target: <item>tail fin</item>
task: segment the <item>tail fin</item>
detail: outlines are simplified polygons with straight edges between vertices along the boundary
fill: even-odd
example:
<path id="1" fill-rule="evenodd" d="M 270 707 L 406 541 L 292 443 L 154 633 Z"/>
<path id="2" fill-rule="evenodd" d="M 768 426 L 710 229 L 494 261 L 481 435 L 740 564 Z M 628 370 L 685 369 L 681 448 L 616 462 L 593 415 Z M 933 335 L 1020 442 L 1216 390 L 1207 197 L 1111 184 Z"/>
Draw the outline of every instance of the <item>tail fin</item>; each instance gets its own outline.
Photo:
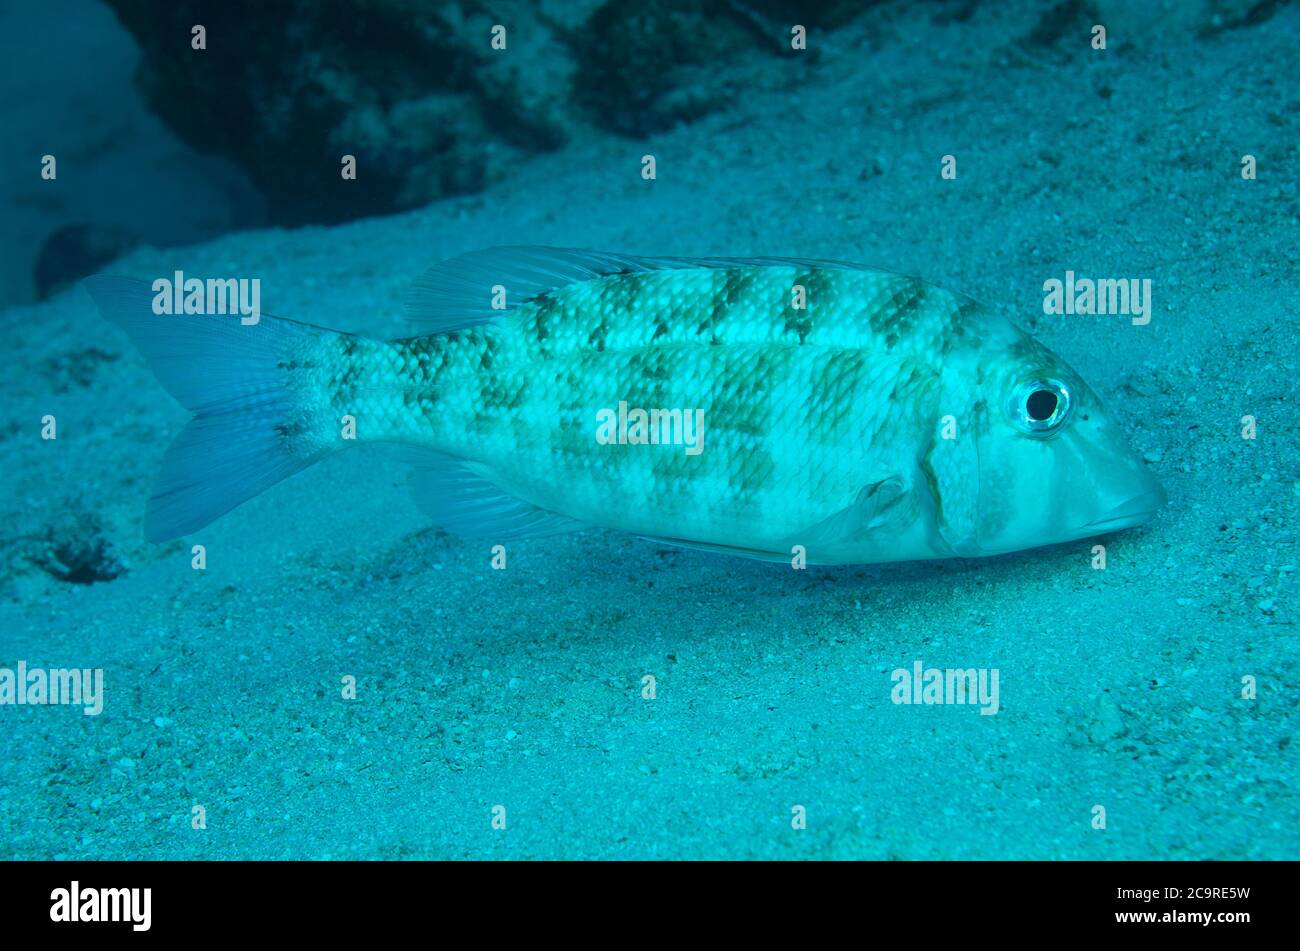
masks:
<path id="1" fill-rule="evenodd" d="M 237 316 L 157 315 L 153 310 L 154 292 L 148 283 L 121 277 L 94 276 L 83 283 L 104 316 L 124 329 L 148 361 L 163 386 L 196 416 L 170 446 L 146 513 L 145 538 L 157 543 L 195 531 L 326 454 L 320 443 L 292 436 L 303 431 L 307 410 L 288 387 L 284 361 L 315 339 L 334 332 L 262 314 L 257 323 L 244 326 Z"/>

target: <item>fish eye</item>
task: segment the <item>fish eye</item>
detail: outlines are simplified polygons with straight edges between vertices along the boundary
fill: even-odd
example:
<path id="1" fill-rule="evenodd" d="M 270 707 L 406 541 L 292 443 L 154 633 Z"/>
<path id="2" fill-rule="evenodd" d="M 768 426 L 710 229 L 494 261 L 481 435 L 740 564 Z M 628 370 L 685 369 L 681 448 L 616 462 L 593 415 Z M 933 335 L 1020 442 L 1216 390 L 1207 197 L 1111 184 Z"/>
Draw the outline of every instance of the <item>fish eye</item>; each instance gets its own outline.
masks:
<path id="1" fill-rule="evenodd" d="M 1033 379 L 1024 383 L 1017 392 L 1012 409 L 1013 417 L 1022 430 L 1030 435 L 1043 436 L 1052 434 L 1064 424 L 1071 411 L 1071 395 L 1067 386 L 1059 381 L 1050 379 Z"/>

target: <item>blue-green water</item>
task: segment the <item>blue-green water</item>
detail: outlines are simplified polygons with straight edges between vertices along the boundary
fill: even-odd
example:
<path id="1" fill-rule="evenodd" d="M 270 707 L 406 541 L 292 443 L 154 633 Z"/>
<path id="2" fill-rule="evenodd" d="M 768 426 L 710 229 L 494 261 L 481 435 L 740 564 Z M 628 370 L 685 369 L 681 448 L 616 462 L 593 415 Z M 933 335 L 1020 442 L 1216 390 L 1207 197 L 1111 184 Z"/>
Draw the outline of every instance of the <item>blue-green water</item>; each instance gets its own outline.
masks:
<path id="1" fill-rule="evenodd" d="M 5 669 L 102 670 L 102 711 L 52 704 L 0 705 L 0 855 L 11 858 L 1296 858 L 1300 852 L 1295 604 L 1300 467 L 1294 394 L 1297 365 L 1297 8 L 1220 3 L 1103 4 L 1107 49 L 1092 49 L 1091 17 L 1067 4 L 1051 18 L 1037 4 L 891 3 L 841 18 L 826 3 L 809 23 L 807 58 L 768 50 L 789 31 L 763 3 L 753 23 L 708 10 L 676 43 L 714 29 L 642 93 L 611 80 L 607 58 L 576 66 L 523 20 L 502 54 L 537 96 L 493 118 L 494 67 L 450 93 L 436 76 L 386 77 L 406 120 L 363 98 L 319 149 L 286 155 L 293 176 L 339 179 L 339 154 L 361 154 L 357 183 L 389 160 L 399 183 L 407 149 L 435 150 L 443 172 L 409 172 L 418 201 L 377 187 L 328 218 L 330 194 L 279 180 L 224 145 L 238 129 L 211 128 L 217 158 L 197 156 L 189 134 L 151 118 L 128 78 L 134 43 L 105 7 L 83 2 L 5 32 L 18 51 L 86 50 L 82 68 L 33 94 L 12 84 L 2 105 L 23 153 L 6 164 L 5 398 L 0 426 L 0 700 Z M 178 542 L 147 543 L 142 516 L 166 448 L 187 421 L 123 333 L 99 317 L 72 264 L 41 302 L 28 281 L 38 248 L 55 228 L 77 223 L 128 229 L 127 255 L 92 267 L 144 279 L 181 271 L 260 278 L 265 311 L 386 339 L 412 333 L 400 301 L 429 262 L 492 245 L 530 243 L 663 255 L 783 255 L 845 259 L 912 274 L 1001 307 L 1088 379 L 1170 498 L 1154 522 L 1113 535 L 988 559 L 805 569 L 688 551 L 602 530 L 514 543 L 500 571 L 489 547 L 437 532 L 410 502 L 402 461 L 362 450 L 327 459 Z M 1043 313 L 1044 281 L 1080 276 L 1151 281 L 1151 317 Z M 921 667 L 997 672 L 997 705 L 895 703 L 895 671 Z M 448 138 L 389 139 L 406 122 L 444 129 Z M 446 96 L 478 117 L 445 131 Z M 634 66 L 654 43 L 622 46 L 605 44 Z M 490 43 L 489 23 L 468 22 L 465 43 Z M 393 34 L 373 31 L 354 40 L 384 51 Z M 574 30 L 603 4 L 574 5 Z M 57 178 L 41 178 L 43 155 L 57 156 Z"/>

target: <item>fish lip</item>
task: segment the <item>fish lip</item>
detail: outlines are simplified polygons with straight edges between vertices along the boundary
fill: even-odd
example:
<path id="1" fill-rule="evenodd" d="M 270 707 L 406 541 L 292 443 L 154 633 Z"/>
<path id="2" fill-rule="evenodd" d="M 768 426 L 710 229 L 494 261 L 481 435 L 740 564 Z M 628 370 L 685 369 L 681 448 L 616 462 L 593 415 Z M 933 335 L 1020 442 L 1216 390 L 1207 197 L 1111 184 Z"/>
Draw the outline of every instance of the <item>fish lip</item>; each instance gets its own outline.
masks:
<path id="1" fill-rule="evenodd" d="M 1104 516 L 1088 523 L 1081 530 L 1081 534 L 1090 535 L 1119 530 L 1137 526 L 1149 522 L 1164 504 L 1166 500 L 1164 490 L 1157 485 L 1152 488 L 1138 494 L 1115 507 Z"/>

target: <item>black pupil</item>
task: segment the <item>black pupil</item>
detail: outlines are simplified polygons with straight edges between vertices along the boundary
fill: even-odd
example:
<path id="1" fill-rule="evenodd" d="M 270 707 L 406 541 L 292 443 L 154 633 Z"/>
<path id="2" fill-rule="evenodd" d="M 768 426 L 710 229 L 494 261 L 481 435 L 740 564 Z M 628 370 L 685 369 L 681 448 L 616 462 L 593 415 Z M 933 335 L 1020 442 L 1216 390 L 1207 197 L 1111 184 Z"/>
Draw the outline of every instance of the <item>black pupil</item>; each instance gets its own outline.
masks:
<path id="1" fill-rule="evenodd" d="M 1044 421 L 1050 419 L 1057 409 L 1058 399 L 1056 393 L 1050 390 L 1040 389 L 1030 394 L 1026 403 L 1026 410 L 1030 418 L 1036 421 Z"/>

